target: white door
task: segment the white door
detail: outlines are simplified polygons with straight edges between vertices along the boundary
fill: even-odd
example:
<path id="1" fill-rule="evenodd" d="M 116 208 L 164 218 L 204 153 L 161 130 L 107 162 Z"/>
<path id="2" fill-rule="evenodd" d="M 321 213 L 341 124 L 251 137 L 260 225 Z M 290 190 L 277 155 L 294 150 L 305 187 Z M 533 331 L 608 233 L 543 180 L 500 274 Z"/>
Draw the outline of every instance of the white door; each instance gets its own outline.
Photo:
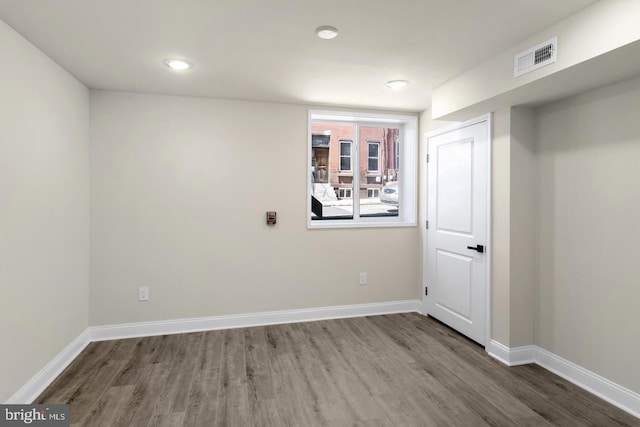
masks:
<path id="1" fill-rule="evenodd" d="M 484 346 L 486 339 L 487 286 L 488 200 L 488 165 L 489 121 L 488 116 L 448 130 L 427 135 L 428 153 L 427 218 L 429 223 L 426 238 L 426 265 L 425 274 L 427 291 L 424 297 L 425 308 L 427 313 Z"/>

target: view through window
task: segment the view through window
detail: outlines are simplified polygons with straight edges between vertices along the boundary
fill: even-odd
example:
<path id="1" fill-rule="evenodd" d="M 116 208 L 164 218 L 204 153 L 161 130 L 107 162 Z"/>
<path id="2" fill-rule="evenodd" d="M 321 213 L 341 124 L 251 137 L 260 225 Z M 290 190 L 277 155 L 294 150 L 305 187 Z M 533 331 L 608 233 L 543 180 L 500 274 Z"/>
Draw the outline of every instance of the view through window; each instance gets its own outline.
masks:
<path id="1" fill-rule="evenodd" d="M 400 127 L 386 125 L 378 126 L 346 122 L 313 120 L 311 124 L 311 219 L 315 221 L 322 220 L 352 220 L 355 216 L 359 218 L 376 217 L 397 217 L 400 211 L 399 198 L 400 186 L 398 181 L 401 172 L 399 168 L 400 150 L 402 146 L 400 138 Z"/>

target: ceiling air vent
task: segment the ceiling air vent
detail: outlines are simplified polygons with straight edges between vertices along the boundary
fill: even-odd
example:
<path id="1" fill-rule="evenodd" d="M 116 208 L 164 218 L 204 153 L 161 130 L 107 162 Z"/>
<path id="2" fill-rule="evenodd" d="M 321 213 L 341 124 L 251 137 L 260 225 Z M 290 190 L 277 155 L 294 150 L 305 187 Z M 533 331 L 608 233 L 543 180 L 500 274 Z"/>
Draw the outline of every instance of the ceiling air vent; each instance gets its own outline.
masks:
<path id="1" fill-rule="evenodd" d="M 514 59 L 514 77 L 517 77 L 552 63 L 556 62 L 557 50 L 557 36 L 547 41 L 531 48 L 516 55 Z"/>

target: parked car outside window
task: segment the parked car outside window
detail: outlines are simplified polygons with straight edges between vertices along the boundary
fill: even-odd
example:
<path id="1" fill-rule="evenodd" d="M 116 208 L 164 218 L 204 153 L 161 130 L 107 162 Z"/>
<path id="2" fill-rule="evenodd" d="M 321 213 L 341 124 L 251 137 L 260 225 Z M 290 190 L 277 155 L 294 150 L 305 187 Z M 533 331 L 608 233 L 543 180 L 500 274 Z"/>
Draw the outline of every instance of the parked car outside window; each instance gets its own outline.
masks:
<path id="1" fill-rule="evenodd" d="M 381 202 L 384 203 L 398 206 L 399 186 L 397 181 L 395 182 L 391 182 L 386 184 L 383 188 L 381 192 L 379 197 Z"/>

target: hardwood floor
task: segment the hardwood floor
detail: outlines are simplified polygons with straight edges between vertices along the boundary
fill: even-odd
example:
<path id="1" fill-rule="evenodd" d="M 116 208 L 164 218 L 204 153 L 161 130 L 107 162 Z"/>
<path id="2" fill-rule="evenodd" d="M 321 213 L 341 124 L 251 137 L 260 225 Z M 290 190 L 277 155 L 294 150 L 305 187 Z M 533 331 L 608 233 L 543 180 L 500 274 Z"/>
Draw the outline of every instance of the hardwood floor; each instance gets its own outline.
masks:
<path id="1" fill-rule="evenodd" d="M 639 420 L 536 365 L 508 368 L 490 358 L 483 349 L 436 321 L 417 314 L 390 315 L 152 337 L 91 343 L 49 388 L 37 400 L 42 403 L 69 403 L 72 426 L 99 426 L 451 426 L 640 426 Z"/>

